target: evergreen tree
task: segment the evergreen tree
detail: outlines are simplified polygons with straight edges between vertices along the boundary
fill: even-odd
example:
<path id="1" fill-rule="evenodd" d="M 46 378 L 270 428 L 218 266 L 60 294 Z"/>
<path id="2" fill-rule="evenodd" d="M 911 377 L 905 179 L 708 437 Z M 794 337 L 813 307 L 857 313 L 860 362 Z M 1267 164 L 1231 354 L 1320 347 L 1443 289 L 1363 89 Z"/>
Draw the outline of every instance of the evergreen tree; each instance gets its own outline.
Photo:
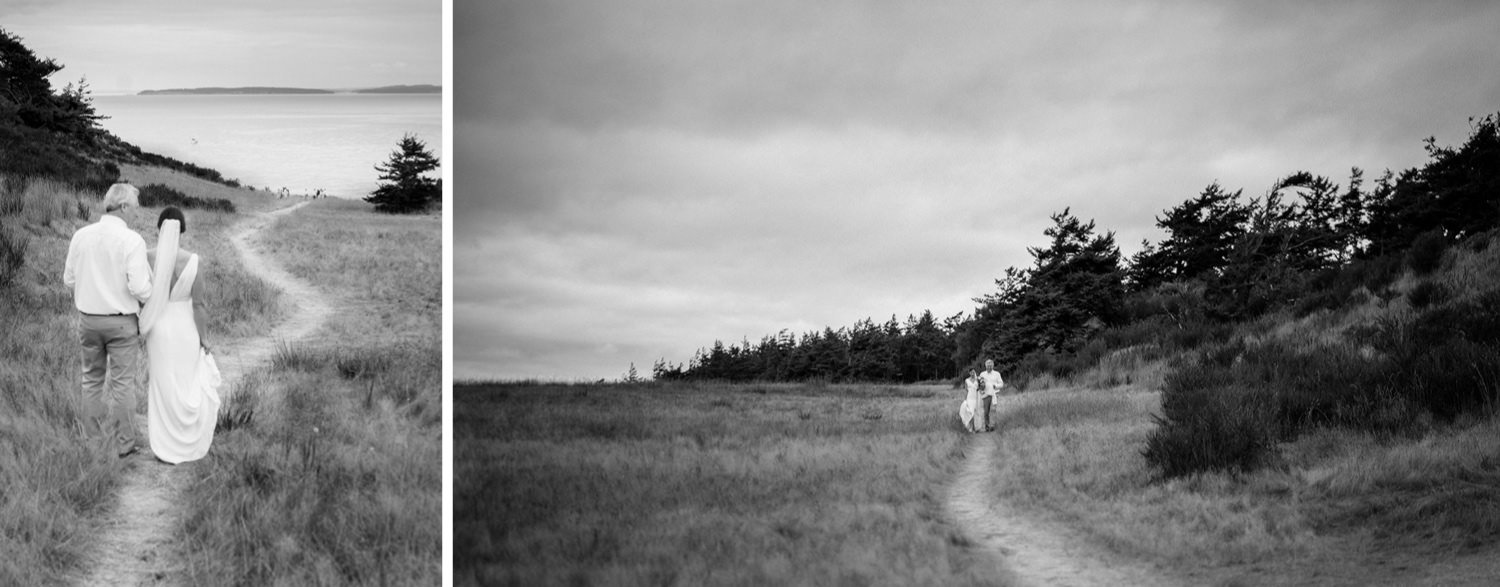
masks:
<path id="1" fill-rule="evenodd" d="M 1134 257 L 1130 282 L 1138 292 L 1168 281 L 1211 278 L 1223 268 L 1233 246 L 1244 232 L 1252 211 L 1238 201 L 1241 191 L 1226 192 L 1216 182 L 1211 184 L 1197 197 L 1166 211 L 1165 216 L 1157 218 L 1157 226 L 1169 232 L 1168 238 L 1155 247 L 1148 247 Z"/>
<path id="2" fill-rule="evenodd" d="M 1124 294 L 1120 255 L 1112 231 L 1096 236 L 1094 221 L 1082 222 L 1066 210 L 1051 217 L 1056 225 L 1043 232 L 1054 240 L 1048 249 L 1030 248 L 1035 263 L 1030 280 L 1029 294 L 1023 306 L 1029 306 L 1034 318 L 1031 328 L 1034 342 L 1045 348 L 1070 351 L 1080 345 L 1091 320 L 1112 324 L 1117 319 Z"/>
<path id="3" fill-rule="evenodd" d="M 1052 216 L 1054 225 L 1043 232 L 1053 240 L 1048 248 L 1029 248 L 1035 264 L 1027 270 L 1008 269 L 1004 278 L 995 282 L 1001 291 L 975 300 L 982 305 L 976 309 L 974 320 L 957 335 L 960 368 L 988 357 L 1004 364 L 1012 364 L 1032 352 L 1071 352 L 1083 343 L 1092 327 L 1112 323 L 1120 317 L 1124 293 L 1120 254 L 1111 231 L 1097 236 L 1095 222 L 1083 222 L 1066 210 Z"/>
<path id="4" fill-rule="evenodd" d="M 23 45 L 20 38 L 0 29 L 0 101 L 19 118 L 21 123 L 33 127 L 44 127 L 51 117 L 50 110 L 54 98 L 51 85 L 47 78 L 63 68 L 53 60 L 39 58 L 28 48 Z"/>
<path id="5" fill-rule="evenodd" d="M 1379 185 L 1372 199 L 1368 234 L 1373 254 L 1389 254 L 1404 250 L 1421 234 L 1437 231 L 1451 243 L 1500 225 L 1500 116 L 1490 115 L 1471 121 L 1471 136 L 1459 148 L 1437 147 L 1434 137 L 1427 139 L 1425 148 L 1431 160 L 1427 165 L 1402 172 L 1393 184 Z"/>
<path id="6" fill-rule="evenodd" d="M 86 80 L 80 80 L 77 85 L 69 83 L 61 93 L 54 93 L 49 77 L 64 68 L 50 58 L 41 58 L 23 44 L 20 38 L 0 28 L 0 123 L 17 123 L 27 127 L 57 131 L 87 140 L 98 132 L 97 121 L 103 118 L 95 113 Z"/>
<path id="7" fill-rule="evenodd" d="M 424 174 L 439 168 L 439 162 L 427 149 L 425 144 L 414 136 L 409 134 L 404 136 L 386 164 L 374 166 L 384 182 L 365 200 L 375 205 L 377 211 L 391 213 L 410 213 L 423 211 L 441 201 L 441 180 L 428 177 Z"/>

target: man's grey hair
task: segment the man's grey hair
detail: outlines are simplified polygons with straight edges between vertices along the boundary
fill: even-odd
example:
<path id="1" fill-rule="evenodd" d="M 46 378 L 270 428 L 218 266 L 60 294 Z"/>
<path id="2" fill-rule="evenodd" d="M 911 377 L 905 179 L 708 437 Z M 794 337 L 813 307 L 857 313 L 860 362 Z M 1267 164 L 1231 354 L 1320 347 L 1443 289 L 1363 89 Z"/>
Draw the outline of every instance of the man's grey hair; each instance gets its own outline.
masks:
<path id="1" fill-rule="evenodd" d="M 113 212 L 131 206 L 139 206 L 139 190 L 132 185 L 120 183 L 116 183 L 111 186 L 104 197 L 103 202 L 106 212 Z"/>

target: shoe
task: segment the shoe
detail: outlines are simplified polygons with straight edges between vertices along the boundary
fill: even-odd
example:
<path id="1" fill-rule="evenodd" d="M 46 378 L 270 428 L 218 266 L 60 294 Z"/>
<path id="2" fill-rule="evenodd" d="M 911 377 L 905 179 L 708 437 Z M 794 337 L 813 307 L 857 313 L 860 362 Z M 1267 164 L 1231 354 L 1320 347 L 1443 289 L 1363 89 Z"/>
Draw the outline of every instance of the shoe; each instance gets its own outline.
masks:
<path id="1" fill-rule="evenodd" d="M 137 444 L 131 444 L 131 445 L 119 451 L 117 457 L 122 459 L 130 456 L 140 451 L 140 446 Z"/>

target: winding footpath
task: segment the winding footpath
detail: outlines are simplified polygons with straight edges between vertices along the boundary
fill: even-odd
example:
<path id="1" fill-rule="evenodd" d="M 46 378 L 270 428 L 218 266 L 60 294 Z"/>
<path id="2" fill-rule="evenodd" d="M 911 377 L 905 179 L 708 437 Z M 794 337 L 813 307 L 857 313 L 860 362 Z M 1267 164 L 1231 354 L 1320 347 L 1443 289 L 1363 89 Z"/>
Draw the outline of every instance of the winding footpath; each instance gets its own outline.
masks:
<path id="1" fill-rule="evenodd" d="M 146 585 L 173 585 L 173 578 L 181 576 L 181 570 L 173 566 L 175 548 L 182 546 L 174 541 L 173 530 L 177 524 L 178 507 L 173 507 L 189 478 L 185 468 L 193 465 L 172 466 L 155 460 L 147 447 L 134 457 L 122 479 L 117 507 L 100 531 L 97 549 L 84 566 L 88 573 L 76 584 L 103 587 Z M 258 367 L 269 364 L 278 343 L 306 339 L 321 326 L 332 312 L 332 306 L 313 286 L 295 277 L 256 250 L 251 241 L 277 217 L 290 214 L 308 203 L 304 202 L 292 206 L 257 214 L 243 221 L 230 238 L 246 270 L 282 290 L 284 296 L 293 300 L 291 312 L 263 335 L 234 341 L 214 348 L 226 392 L 235 388 L 237 382 Z M 145 428 L 144 416 L 137 416 L 137 427 Z"/>
<path id="2" fill-rule="evenodd" d="M 1170 586 L 1180 584 L 1176 580 L 1163 576 L 1148 566 L 1094 548 L 1075 530 L 1042 521 L 996 499 L 993 493 L 995 468 L 993 462 L 998 440 L 991 434 L 981 434 L 969 439 L 964 467 L 951 488 L 947 503 L 950 515 L 957 520 L 965 535 L 982 550 L 992 555 L 1001 568 L 998 574 L 1016 576 L 1024 586 Z"/>

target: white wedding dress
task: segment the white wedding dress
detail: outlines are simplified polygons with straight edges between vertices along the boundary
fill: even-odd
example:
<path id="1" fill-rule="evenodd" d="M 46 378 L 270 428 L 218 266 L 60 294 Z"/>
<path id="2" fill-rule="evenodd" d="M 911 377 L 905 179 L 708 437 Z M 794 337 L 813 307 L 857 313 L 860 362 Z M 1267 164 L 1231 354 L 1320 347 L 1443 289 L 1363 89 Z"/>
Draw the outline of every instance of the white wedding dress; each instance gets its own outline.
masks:
<path id="1" fill-rule="evenodd" d="M 200 459 L 206 455 L 212 442 L 221 400 L 218 394 L 221 378 L 212 355 L 202 350 L 195 320 L 191 295 L 198 268 L 198 255 L 190 257 L 164 303 L 153 317 L 146 339 L 149 366 L 148 407 L 148 436 L 151 449 L 160 460 L 175 464 Z M 165 264 L 169 281 L 173 264 Z M 158 262 L 158 273 L 165 263 Z M 158 255 L 169 252 L 158 250 Z"/>
<path id="2" fill-rule="evenodd" d="M 966 381 L 967 394 L 965 400 L 960 404 L 959 411 L 959 417 L 965 429 L 971 432 L 977 432 L 976 424 L 975 420 L 976 412 L 979 406 L 978 385 L 978 381 L 970 379 Z"/>

